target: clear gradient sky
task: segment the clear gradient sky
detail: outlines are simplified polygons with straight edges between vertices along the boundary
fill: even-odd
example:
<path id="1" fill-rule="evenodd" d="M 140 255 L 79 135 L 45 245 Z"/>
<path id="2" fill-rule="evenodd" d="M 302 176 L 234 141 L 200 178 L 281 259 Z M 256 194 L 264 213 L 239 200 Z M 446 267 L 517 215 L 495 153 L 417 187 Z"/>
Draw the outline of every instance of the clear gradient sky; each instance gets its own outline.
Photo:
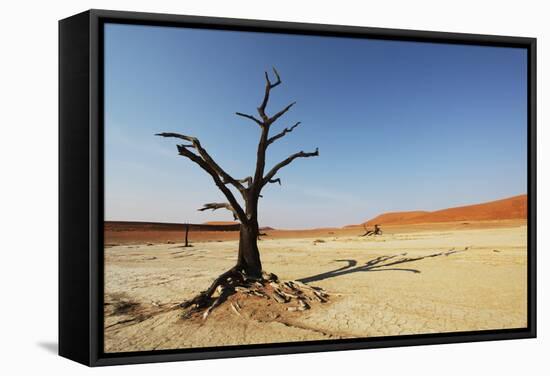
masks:
<path id="1" fill-rule="evenodd" d="M 354 224 L 387 211 L 432 210 L 498 199 L 527 192 L 527 53 L 522 49 L 356 39 L 108 24 L 105 31 L 105 220 L 126 220 L 198 223 L 215 220 L 233 220 L 229 211 L 197 212 L 203 203 L 225 201 L 209 176 L 195 164 L 177 154 L 176 141 L 153 136 L 159 132 L 177 132 L 198 137 L 205 148 L 234 177 L 252 176 L 260 127 L 234 114 L 238 111 L 253 114 L 262 97 L 265 83 L 263 72 L 275 65 L 284 83 L 273 90 L 268 112 L 273 113 L 294 100 L 298 104 L 272 127 L 274 133 L 301 120 L 302 125 L 269 148 L 268 167 L 297 151 L 320 149 L 320 157 L 297 160 L 279 172 L 283 185 L 271 184 L 265 189 L 260 208 L 260 225 L 282 228 L 300 228 Z"/>

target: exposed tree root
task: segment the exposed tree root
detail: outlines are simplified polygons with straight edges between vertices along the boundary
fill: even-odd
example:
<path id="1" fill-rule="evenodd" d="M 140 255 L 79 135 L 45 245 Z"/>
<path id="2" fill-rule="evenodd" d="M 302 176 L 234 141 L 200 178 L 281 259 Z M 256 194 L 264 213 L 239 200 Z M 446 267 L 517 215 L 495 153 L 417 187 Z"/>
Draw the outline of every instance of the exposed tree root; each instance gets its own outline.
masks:
<path id="1" fill-rule="evenodd" d="M 180 304 L 180 307 L 186 309 L 182 318 L 202 317 L 203 321 L 210 315 L 212 311 L 226 301 L 231 295 L 239 295 L 243 298 L 250 297 L 258 297 L 273 300 L 280 304 L 288 304 L 287 311 L 293 312 L 309 310 L 313 302 L 327 303 L 329 296 L 322 288 L 307 285 L 297 281 L 280 281 L 276 275 L 271 273 L 262 273 L 262 278 L 249 278 L 236 268 L 232 268 L 218 277 L 207 290 L 203 291 L 193 298 Z M 234 313 L 241 317 L 241 305 L 234 299 L 230 304 Z"/>

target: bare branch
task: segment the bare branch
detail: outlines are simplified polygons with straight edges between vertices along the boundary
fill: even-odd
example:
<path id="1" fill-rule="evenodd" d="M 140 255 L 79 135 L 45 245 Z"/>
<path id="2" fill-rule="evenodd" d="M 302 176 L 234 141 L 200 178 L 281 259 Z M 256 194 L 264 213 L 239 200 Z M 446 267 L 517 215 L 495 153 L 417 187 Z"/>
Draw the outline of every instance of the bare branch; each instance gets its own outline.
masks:
<path id="1" fill-rule="evenodd" d="M 273 123 L 279 118 L 287 112 L 290 108 L 296 104 L 296 102 L 293 102 L 287 106 L 282 110 L 275 114 L 273 117 L 269 118 L 269 119 L 268 123 L 271 124 Z"/>
<path id="2" fill-rule="evenodd" d="M 207 204 L 203 204 L 203 207 L 196 210 L 201 211 L 210 210 L 214 211 L 218 209 L 224 208 L 228 210 L 233 211 L 233 209 L 229 203 L 205 203 Z"/>
<path id="3" fill-rule="evenodd" d="M 304 158 L 318 156 L 319 152 L 318 148 L 313 152 L 305 152 L 301 151 L 290 156 L 273 167 L 263 179 L 263 185 L 264 185 L 271 181 L 279 170 L 289 164 L 294 160 L 298 158 Z"/>
<path id="4" fill-rule="evenodd" d="M 249 187 L 252 183 L 252 177 L 250 176 L 247 177 L 242 179 L 237 179 L 235 180 L 236 182 L 244 184 L 245 182 Z M 228 184 L 232 182 L 226 180 L 222 180 L 222 181 L 224 184 Z"/>
<path id="5" fill-rule="evenodd" d="M 239 189 L 244 196 L 246 193 L 246 189 L 238 182 L 222 170 L 212 159 L 207 152 L 203 149 L 198 140 L 194 137 L 173 133 L 161 133 L 157 136 L 168 137 L 173 137 L 183 139 L 192 142 L 193 148 L 195 148 L 199 154 L 198 155 L 189 150 L 187 145 L 177 145 L 177 147 L 179 154 L 189 159 L 197 164 L 212 177 L 216 185 L 222 192 L 225 195 L 239 220 L 244 223 L 247 221 L 247 217 L 244 211 L 229 188 L 227 188 L 222 180 L 223 179 L 228 182 L 230 182 Z"/>
<path id="6" fill-rule="evenodd" d="M 278 139 L 284 136 L 288 133 L 292 132 L 295 128 L 301 124 L 301 122 L 298 122 L 289 128 L 285 128 L 283 131 L 276 135 L 268 139 L 267 144 L 268 142 L 268 145 L 272 143 Z"/>
<path id="7" fill-rule="evenodd" d="M 157 136 L 183 139 L 192 143 L 191 145 L 183 145 L 185 144 L 178 145 L 178 151 L 180 151 L 180 148 L 192 148 L 196 149 L 201 158 L 220 176 L 225 184 L 231 184 L 237 188 L 240 192 L 244 194 L 245 189 L 240 182 L 236 180 L 232 177 L 216 163 L 206 150 L 202 146 L 199 140 L 195 137 L 180 134 L 176 133 L 158 133 Z"/>
<path id="8" fill-rule="evenodd" d="M 243 117 L 244 117 L 253 121 L 257 123 L 258 125 L 263 126 L 264 124 L 258 119 L 251 115 L 246 114 L 238 112 L 236 112 L 236 115 Z"/>
<path id="9" fill-rule="evenodd" d="M 274 73 L 276 77 L 276 81 L 275 83 L 271 83 L 269 76 L 267 71 L 265 72 L 266 84 L 264 97 L 261 104 L 258 108 L 258 112 L 264 121 L 264 122 L 268 122 L 269 118 L 266 114 L 265 111 L 268 102 L 271 89 L 272 89 L 277 86 L 282 82 L 280 77 L 279 74 L 275 68 L 272 68 Z"/>
<path id="10" fill-rule="evenodd" d="M 267 181 L 267 183 L 279 183 L 277 184 L 281 185 L 281 179 L 279 178 L 275 178 L 277 179 L 272 179 Z"/>
<path id="11" fill-rule="evenodd" d="M 265 72 L 266 78 L 270 86 L 270 88 L 273 88 L 277 86 L 282 82 L 279 74 L 277 70 L 273 67 L 272 68 L 272 69 L 276 77 L 276 82 L 273 84 L 272 85 L 269 79 L 269 77 L 267 73 L 268 72 Z"/>
<path id="12" fill-rule="evenodd" d="M 159 133 L 154 135 L 168 138 L 178 138 L 191 142 L 194 146 L 194 143 L 198 141 L 198 139 L 194 137 L 180 134 L 176 133 L 165 132 L 161 133 Z"/>
<path id="13" fill-rule="evenodd" d="M 239 220 L 236 212 L 232 206 L 228 203 L 205 203 L 202 208 L 196 209 L 199 211 L 211 210 L 214 211 L 218 209 L 226 209 L 232 212 L 233 216 L 235 220 Z"/>

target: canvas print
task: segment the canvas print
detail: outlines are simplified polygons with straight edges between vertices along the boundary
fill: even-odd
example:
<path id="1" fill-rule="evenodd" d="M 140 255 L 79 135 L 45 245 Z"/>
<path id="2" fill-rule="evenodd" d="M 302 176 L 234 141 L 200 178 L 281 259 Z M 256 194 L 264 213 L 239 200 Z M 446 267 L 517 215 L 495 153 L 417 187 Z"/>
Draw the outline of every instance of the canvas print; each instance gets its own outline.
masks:
<path id="1" fill-rule="evenodd" d="M 527 50 L 519 48 L 485 46 L 107 23 L 103 35 L 104 162 L 103 347 L 105 353 L 185 349 L 465 332 L 527 327 Z"/>

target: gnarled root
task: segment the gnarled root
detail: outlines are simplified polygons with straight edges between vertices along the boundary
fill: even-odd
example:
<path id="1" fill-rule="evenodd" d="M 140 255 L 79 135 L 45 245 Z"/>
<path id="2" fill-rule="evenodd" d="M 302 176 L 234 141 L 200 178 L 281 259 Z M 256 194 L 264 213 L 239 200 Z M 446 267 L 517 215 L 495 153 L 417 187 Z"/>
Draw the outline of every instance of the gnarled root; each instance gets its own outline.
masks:
<path id="1" fill-rule="evenodd" d="M 276 275 L 271 273 L 262 273 L 262 278 L 248 278 L 244 272 L 235 267 L 222 274 L 212 283 L 210 287 L 193 298 L 179 305 L 186 310 L 182 318 L 189 318 L 201 315 L 203 320 L 207 318 L 214 309 L 226 301 L 231 296 L 238 293 L 242 298 L 253 297 L 267 299 L 271 299 L 280 304 L 288 304 L 287 311 L 293 312 L 309 310 L 314 302 L 327 303 L 329 296 L 324 290 L 318 287 L 313 287 L 297 281 L 280 281 Z M 240 316 L 241 306 L 236 301 L 230 303 L 233 311 Z"/>
<path id="2" fill-rule="evenodd" d="M 235 292 L 235 287 L 244 284 L 247 278 L 243 272 L 234 267 L 217 277 L 208 289 L 203 291 L 193 298 L 180 304 L 180 307 L 188 310 L 184 313 L 184 318 L 190 317 L 196 313 L 203 312 L 203 319 L 207 318 L 211 311 L 222 303 L 231 295 Z"/>

